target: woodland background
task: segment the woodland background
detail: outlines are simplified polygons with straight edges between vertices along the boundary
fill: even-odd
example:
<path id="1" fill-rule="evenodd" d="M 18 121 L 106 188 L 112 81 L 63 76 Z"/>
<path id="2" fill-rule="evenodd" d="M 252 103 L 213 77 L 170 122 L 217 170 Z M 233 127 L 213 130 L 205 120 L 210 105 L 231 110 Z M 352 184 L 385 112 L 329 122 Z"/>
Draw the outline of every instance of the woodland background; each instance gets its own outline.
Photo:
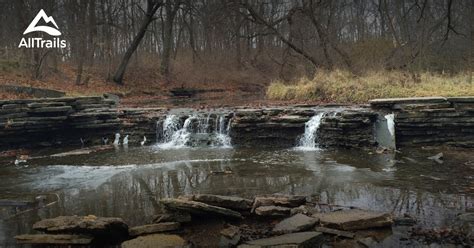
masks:
<path id="1" fill-rule="evenodd" d="M 209 0 L 0 0 L 0 84 L 26 85 L 61 90 L 71 95 L 113 92 L 130 99 L 168 98 L 168 89 L 179 87 L 201 89 L 220 89 L 219 93 L 208 94 L 213 98 L 231 95 L 237 98 L 254 96 L 258 100 L 362 102 L 373 97 L 444 95 L 474 95 L 472 76 L 473 65 L 474 1 L 464 0 Z M 41 8 L 54 18 L 69 46 L 64 49 L 18 49 L 23 32 Z M 19 97 L 6 93 L 0 94 L 4 98 Z M 38 37 L 38 33 L 25 35 Z"/>

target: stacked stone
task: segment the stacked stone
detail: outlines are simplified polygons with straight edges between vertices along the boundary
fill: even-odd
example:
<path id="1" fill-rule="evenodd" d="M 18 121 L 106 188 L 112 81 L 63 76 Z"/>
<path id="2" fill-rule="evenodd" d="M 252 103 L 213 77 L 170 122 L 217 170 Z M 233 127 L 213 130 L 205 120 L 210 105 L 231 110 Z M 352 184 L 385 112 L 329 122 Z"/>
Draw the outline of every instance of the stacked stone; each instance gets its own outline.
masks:
<path id="1" fill-rule="evenodd" d="M 236 109 L 234 113 L 234 118 L 232 119 L 231 130 L 232 143 L 241 146 L 250 146 L 261 145 L 273 147 L 288 147 L 295 146 L 300 135 L 304 133 L 305 123 L 314 115 L 314 111 L 308 108 L 264 108 L 262 109 Z"/>
<path id="2" fill-rule="evenodd" d="M 349 148 L 358 147 L 372 147 L 376 145 L 376 143 L 373 132 L 374 123 L 377 117 L 377 113 L 366 109 L 347 109 L 334 114 L 328 113 L 322 120 L 318 132 L 318 141 L 321 146 L 333 147 L 345 147 Z"/>
<path id="3" fill-rule="evenodd" d="M 26 146 L 31 145 L 60 143 L 65 144 L 73 138 L 77 144 L 80 138 L 89 138 L 91 134 L 97 132 L 97 128 L 116 128 L 120 125 L 115 108 L 117 102 L 99 97 L 67 97 L 63 98 L 50 98 L 0 101 L 0 137 L 4 146 L 13 147 L 21 145 Z"/>
<path id="4" fill-rule="evenodd" d="M 159 119 L 164 117 L 166 109 L 162 108 L 124 108 L 119 111 L 119 117 L 121 121 L 122 125 L 122 132 L 124 135 L 129 134 L 129 142 L 132 144 L 137 144 L 143 141 L 144 135 L 148 141 L 153 142 L 156 138 L 156 124 Z"/>
<path id="5" fill-rule="evenodd" d="M 449 98 L 441 97 L 431 97 L 429 98 L 409 98 L 387 99 L 377 99 L 371 101 L 371 105 L 375 108 L 381 109 L 387 112 L 391 112 L 395 113 L 395 131 L 397 146 L 442 145 L 440 144 L 468 147 L 474 147 L 474 97 L 453 97 Z"/>

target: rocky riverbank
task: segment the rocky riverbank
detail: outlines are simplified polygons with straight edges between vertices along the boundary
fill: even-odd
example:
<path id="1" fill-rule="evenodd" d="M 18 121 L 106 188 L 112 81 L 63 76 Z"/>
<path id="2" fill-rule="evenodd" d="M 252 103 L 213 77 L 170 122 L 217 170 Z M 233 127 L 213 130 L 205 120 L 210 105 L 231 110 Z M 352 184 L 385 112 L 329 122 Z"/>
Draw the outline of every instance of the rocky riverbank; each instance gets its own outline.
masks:
<path id="1" fill-rule="evenodd" d="M 24 148 L 28 147 L 94 145 L 103 144 L 105 140 L 113 140 L 116 133 L 120 133 L 124 137 L 128 135 L 130 145 L 138 145 L 146 137 L 149 145 L 160 139 L 164 122 L 172 114 L 182 122 L 175 125 L 184 126 L 185 120 L 191 117 L 190 122 L 218 122 L 220 117 L 224 115 L 227 131 L 233 146 L 247 146 L 293 147 L 298 145 L 299 139 L 304 133 L 310 120 L 319 114 L 323 115 L 316 131 L 319 146 L 328 147 L 368 148 L 381 145 L 392 147 L 439 145 L 447 145 L 467 147 L 474 147 L 473 139 L 474 115 L 474 97 L 378 99 L 371 101 L 369 105 L 348 106 L 338 105 L 296 105 L 281 107 L 269 107 L 253 108 L 239 107 L 220 109 L 176 109 L 154 108 L 119 108 L 118 103 L 119 99 L 111 94 L 103 97 L 71 97 L 0 101 L 0 137 L 3 141 L 0 145 L 0 149 Z M 379 138 L 379 129 L 388 123 L 387 114 L 392 116 L 390 121 L 393 125 L 392 144 L 384 144 Z M 196 123 L 191 123 L 190 127 L 196 126 Z"/>
<path id="2" fill-rule="evenodd" d="M 51 219 L 44 219 L 34 224 L 33 229 L 44 233 L 42 234 L 24 234 L 15 237 L 20 244 L 104 246 L 120 246 L 124 248 L 157 247 L 317 247 L 325 245 L 335 247 L 366 247 L 397 246 L 436 247 L 440 246 L 459 247 L 474 245 L 474 213 L 459 214 L 455 227 L 442 230 L 419 229 L 416 224 L 416 219 L 410 216 L 394 216 L 389 213 L 376 212 L 349 207 L 321 204 L 311 197 L 288 195 L 264 195 L 249 199 L 233 196 L 226 196 L 199 194 L 170 199 L 163 199 L 159 201 L 163 211 L 157 215 L 149 217 L 150 222 L 140 226 L 130 227 L 120 218 L 88 216 L 61 216 Z"/>

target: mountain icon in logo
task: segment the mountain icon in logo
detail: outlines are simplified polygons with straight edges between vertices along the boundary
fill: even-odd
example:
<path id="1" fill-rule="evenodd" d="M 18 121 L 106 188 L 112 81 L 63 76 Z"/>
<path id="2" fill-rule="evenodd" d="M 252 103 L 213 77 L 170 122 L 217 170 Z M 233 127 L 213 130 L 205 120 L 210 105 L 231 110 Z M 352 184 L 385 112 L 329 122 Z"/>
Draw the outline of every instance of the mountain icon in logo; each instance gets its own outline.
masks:
<path id="1" fill-rule="evenodd" d="M 62 34 L 61 33 L 58 29 L 58 27 L 53 17 L 48 17 L 46 13 L 45 13 L 43 9 L 41 9 L 33 20 L 24 32 L 23 34 L 28 34 L 26 33 L 41 31 L 46 33 L 52 36 L 59 36 Z M 36 26 L 40 20 L 41 19 L 43 19 L 46 23 L 50 23 L 51 22 L 56 28 L 56 29 L 52 27 L 48 26 Z"/>

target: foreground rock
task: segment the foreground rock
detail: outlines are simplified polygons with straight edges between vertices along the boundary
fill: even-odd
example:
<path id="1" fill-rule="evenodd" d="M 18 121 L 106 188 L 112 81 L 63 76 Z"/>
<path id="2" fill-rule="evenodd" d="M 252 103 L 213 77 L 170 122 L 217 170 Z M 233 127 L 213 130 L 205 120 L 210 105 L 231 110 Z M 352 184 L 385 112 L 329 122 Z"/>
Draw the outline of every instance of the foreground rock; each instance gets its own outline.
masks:
<path id="1" fill-rule="evenodd" d="M 176 199 L 164 199 L 160 201 L 167 209 L 184 211 L 199 215 L 215 215 L 228 217 L 241 219 L 242 215 L 238 212 L 228 209 L 207 204 L 201 202 L 184 200 Z"/>
<path id="2" fill-rule="evenodd" d="M 94 236 L 107 237 L 115 237 L 120 238 L 128 236 L 128 225 L 120 218 L 98 217 L 91 215 L 88 216 L 61 216 L 54 218 L 41 220 L 33 225 L 33 229 L 53 234 L 61 233 L 66 234 L 72 233 L 77 234 L 89 234 Z"/>
<path id="3" fill-rule="evenodd" d="M 268 238 L 250 241 L 237 247 L 242 248 L 252 248 L 283 247 L 302 248 L 319 247 L 322 243 L 324 239 L 322 233 L 318 232 L 300 232 L 298 233 L 294 233 Z"/>
<path id="4" fill-rule="evenodd" d="M 206 194 L 198 194 L 193 197 L 194 201 L 202 202 L 208 204 L 221 207 L 226 208 L 237 210 L 247 210 L 251 209 L 253 201 L 239 197 L 227 196 L 214 195 Z"/>
<path id="5" fill-rule="evenodd" d="M 241 238 L 241 233 L 240 228 L 236 226 L 230 225 L 230 226 L 224 229 L 220 232 L 221 236 L 219 243 L 219 247 L 235 247 L 239 242 Z"/>
<path id="6" fill-rule="evenodd" d="M 354 238 L 355 234 L 351 232 L 343 231 L 340 230 L 323 227 L 317 227 L 316 226 L 315 231 L 338 236 L 349 238 Z"/>
<path id="7" fill-rule="evenodd" d="M 179 248 L 190 247 L 186 241 L 178 235 L 160 234 L 150 234 L 152 235 L 141 236 L 131 240 L 125 242 L 121 244 L 121 248 L 153 248 L 170 247 Z"/>
<path id="8" fill-rule="evenodd" d="M 262 216 L 286 216 L 290 215 L 291 209 L 291 208 L 276 206 L 263 206 L 255 209 L 255 214 Z"/>
<path id="9" fill-rule="evenodd" d="M 155 217 L 153 222 L 156 223 L 169 222 L 173 222 L 186 223 L 191 222 L 192 218 L 190 214 L 188 212 L 180 211 L 168 211 L 164 213 L 156 216 Z"/>
<path id="10" fill-rule="evenodd" d="M 306 201 L 306 197 L 304 196 L 279 195 L 278 195 L 270 195 L 266 196 L 257 196 L 254 201 L 254 203 L 252 207 L 252 212 L 257 208 L 263 206 L 273 206 L 293 207 L 297 207 L 305 203 Z"/>
<path id="11" fill-rule="evenodd" d="M 18 244 L 38 244 L 61 245 L 65 244 L 80 245 L 87 245 L 91 243 L 94 237 L 82 235 L 55 234 L 57 235 L 51 234 L 25 234 L 23 235 L 14 236 Z"/>
<path id="12" fill-rule="evenodd" d="M 319 218 L 321 224 L 327 227 L 345 230 L 359 230 L 371 228 L 378 227 L 390 226 L 393 222 L 392 217 L 390 214 L 374 212 L 365 210 L 355 209 L 349 209 L 351 210 L 334 211 L 336 212 L 314 214 L 312 217 Z"/>
<path id="13" fill-rule="evenodd" d="M 274 227 L 273 232 L 278 233 L 292 233 L 294 232 L 305 231 L 311 228 L 315 225 L 318 220 L 319 219 L 309 217 L 303 214 L 297 214 L 293 216 L 283 220 Z"/>
<path id="14" fill-rule="evenodd" d="M 180 223 L 176 222 L 164 222 L 162 223 L 145 225 L 133 227 L 129 229 L 129 235 L 132 236 L 138 236 L 148 234 L 158 233 L 163 232 L 172 231 L 176 230 L 180 228 Z"/>

